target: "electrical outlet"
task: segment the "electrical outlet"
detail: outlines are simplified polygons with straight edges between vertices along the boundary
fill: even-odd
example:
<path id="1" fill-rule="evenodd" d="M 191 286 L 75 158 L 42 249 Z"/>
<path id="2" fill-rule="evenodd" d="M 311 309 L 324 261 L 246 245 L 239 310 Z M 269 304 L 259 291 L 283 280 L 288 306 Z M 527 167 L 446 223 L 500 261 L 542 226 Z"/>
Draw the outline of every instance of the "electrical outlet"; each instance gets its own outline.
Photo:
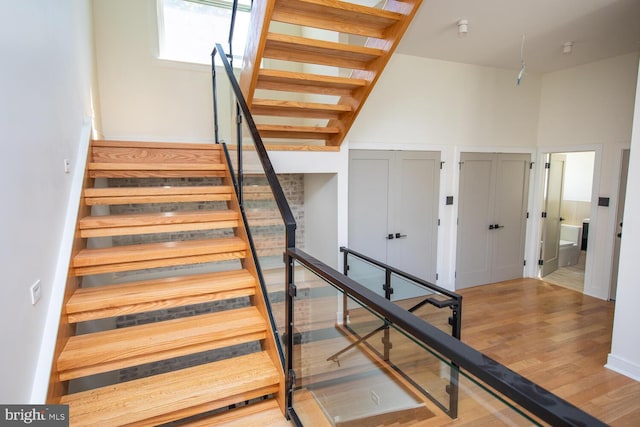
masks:
<path id="1" fill-rule="evenodd" d="M 32 305 L 36 305 L 41 298 L 41 282 L 42 281 L 38 280 L 30 287 L 30 292 Z"/>
<path id="2" fill-rule="evenodd" d="M 70 173 L 70 160 L 68 159 L 64 159 L 64 172 L 66 173 Z"/>

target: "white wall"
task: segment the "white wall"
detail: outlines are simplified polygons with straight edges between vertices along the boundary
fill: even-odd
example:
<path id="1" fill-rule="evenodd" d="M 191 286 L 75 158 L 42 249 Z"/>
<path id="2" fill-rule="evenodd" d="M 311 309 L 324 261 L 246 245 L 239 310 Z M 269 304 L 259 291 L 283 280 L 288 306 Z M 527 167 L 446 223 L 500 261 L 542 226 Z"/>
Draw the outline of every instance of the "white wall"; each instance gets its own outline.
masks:
<path id="1" fill-rule="evenodd" d="M 637 266 L 640 253 L 637 243 L 640 237 L 640 193 L 633 184 L 640 182 L 640 94 L 636 94 L 635 113 L 631 145 L 628 182 L 624 214 L 624 233 L 621 242 L 619 270 L 611 353 L 609 354 L 607 367 L 640 381 L 640 346 L 638 342 L 638 321 L 640 317 L 637 305 L 640 300 L 640 271 Z"/>
<path id="2" fill-rule="evenodd" d="M 441 220 L 438 237 L 438 285 L 454 290 L 456 242 L 457 192 L 459 171 L 458 164 L 461 151 L 534 153 L 536 144 L 541 78 L 534 74 L 527 75 L 520 86 L 516 85 L 517 71 L 496 69 L 397 54 L 393 56 L 348 136 L 349 148 L 391 150 L 396 149 L 441 151 L 444 164 L 441 177 L 439 216 Z M 445 196 L 454 196 L 454 205 L 445 205 Z"/>
<path id="3" fill-rule="evenodd" d="M 630 143 L 638 63 L 638 53 L 603 60 L 570 69 L 547 74 L 542 77 L 542 86 L 538 132 L 538 144 L 540 152 L 563 152 L 592 150 L 596 152 L 592 200 L 596 202 L 592 208 L 584 293 L 603 299 L 608 298 L 609 294 L 616 217 L 617 195 L 622 150 L 629 147 Z M 598 197 L 610 197 L 610 207 L 596 207 Z"/>
<path id="4" fill-rule="evenodd" d="M 108 139 L 122 139 L 196 142 L 213 140 L 213 117 L 211 77 L 210 66 L 185 64 L 158 59 L 156 1 L 152 0 L 94 0 L 94 11 L 96 50 L 101 104 L 103 135 Z M 227 141 L 230 135 L 229 120 L 229 116 L 219 118 L 222 125 L 221 133 Z M 218 79 L 221 86 L 219 92 L 223 100 L 230 100 L 225 79 Z M 223 111 L 231 112 L 230 108 Z"/>
<path id="5" fill-rule="evenodd" d="M 67 213 L 77 210 L 77 200 L 69 202 L 74 174 L 64 174 L 63 159 L 70 159 L 73 167 L 86 153 L 80 152 L 89 137 L 91 109 L 92 63 L 91 9 L 89 1 L 71 0 L 48 1 L 23 0 L 0 2 L 0 50 L 3 56 L 3 65 L 0 69 L 0 139 L 3 145 L 3 154 L 0 159 L 3 179 L 2 195 L 5 205 L 1 214 L 3 233 L 0 261 L 3 278 L 0 290 L 0 306 L 3 348 L 0 354 L 0 403 L 41 403 L 33 384 L 45 376 L 44 391 L 48 374 L 42 371 L 41 366 L 50 367 L 51 342 L 43 339 L 44 332 L 53 321 L 53 341 L 60 313 L 60 285 L 64 286 L 69 254 L 61 250 Z M 37 280 L 41 280 L 42 298 L 36 306 L 31 305 L 29 288 Z M 39 359 L 41 350 L 50 356 Z"/>
<path id="6" fill-rule="evenodd" d="M 595 152 L 575 152 L 571 153 L 566 153 L 566 159 L 563 186 L 563 200 L 591 202 L 592 196 L 593 168 L 595 160 Z"/>

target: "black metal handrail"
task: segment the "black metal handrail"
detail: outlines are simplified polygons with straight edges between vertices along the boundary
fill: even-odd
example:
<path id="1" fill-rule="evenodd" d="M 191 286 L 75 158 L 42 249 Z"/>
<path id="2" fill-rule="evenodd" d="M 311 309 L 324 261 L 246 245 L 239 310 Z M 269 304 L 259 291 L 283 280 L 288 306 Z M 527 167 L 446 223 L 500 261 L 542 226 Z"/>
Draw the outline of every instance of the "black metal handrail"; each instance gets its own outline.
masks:
<path id="1" fill-rule="evenodd" d="M 428 303 L 439 308 L 450 307 L 453 311 L 451 326 L 452 326 L 452 336 L 461 339 L 461 323 L 462 295 L 438 286 L 418 277 L 346 247 L 341 247 L 340 250 L 344 255 L 343 272 L 348 277 L 348 255 L 352 255 L 378 267 L 385 270 L 385 279 L 384 289 L 386 294 L 385 298 L 389 300 L 393 290 L 391 283 L 391 274 L 404 278 L 420 286 L 435 292 L 450 297 L 446 300 L 439 300 L 432 298 L 427 298 L 421 303 L 408 310 L 412 312 L 423 305 Z"/>
<path id="2" fill-rule="evenodd" d="M 607 426 L 604 423 L 575 406 L 501 364 L 389 301 L 348 277 L 337 271 L 298 248 L 291 248 L 286 251 L 287 262 L 291 265 L 297 262 L 333 286 L 352 297 L 400 329 L 406 332 L 423 345 L 432 349 L 504 396 L 542 420 L 554 426 Z M 295 319 L 287 319 L 288 334 L 292 335 Z M 288 299 L 293 300 L 294 293 L 290 293 Z M 288 355 L 292 354 L 292 348 L 288 348 Z"/>
<path id="3" fill-rule="evenodd" d="M 220 43 L 212 50 L 212 75 L 215 142 L 223 146 L 226 159 L 230 169 L 232 181 L 237 194 L 243 221 L 247 225 L 246 230 L 253 259 L 256 266 L 259 282 L 264 296 L 270 323 L 276 337 L 276 347 L 284 367 L 287 362 L 280 340 L 280 334 L 275 321 L 262 271 L 246 216 L 244 206 L 242 194 L 243 179 L 242 158 L 242 136 L 240 130 L 242 120 L 237 120 L 239 129 L 238 136 L 238 165 L 237 178 L 233 168 L 226 144 L 219 139 L 217 105 L 217 79 L 215 59 L 218 53 L 221 59 L 230 84 L 234 91 L 236 99 L 236 109 L 239 119 L 244 114 L 255 145 L 255 149 L 283 220 L 285 227 L 285 247 L 295 247 L 295 238 L 296 222 L 258 131 L 233 71 L 232 67 Z"/>

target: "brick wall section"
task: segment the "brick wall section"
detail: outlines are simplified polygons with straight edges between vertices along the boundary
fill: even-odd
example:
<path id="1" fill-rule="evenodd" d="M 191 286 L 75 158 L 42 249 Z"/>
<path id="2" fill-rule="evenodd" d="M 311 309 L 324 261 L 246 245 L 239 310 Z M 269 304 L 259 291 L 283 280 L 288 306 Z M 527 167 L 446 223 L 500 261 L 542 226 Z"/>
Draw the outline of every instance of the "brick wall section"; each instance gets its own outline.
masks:
<path id="1" fill-rule="evenodd" d="M 260 345 L 257 341 L 230 347 L 138 366 L 121 370 L 119 374 L 119 381 L 127 381 L 155 374 L 184 368 L 253 352 L 260 351 Z M 245 297 L 162 310 L 132 315 L 116 317 L 116 327 L 119 328 L 244 307 L 250 305 L 249 299 Z M 302 246 L 304 239 L 304 174 L 288 174 L 278 176 L 297 223 L 296 244 Z M 278 261 L 282 265 L 282 251 L 284 247 L 284 228 L 281 221 L 276 219 L 271 225 L 251 227 L 253 238 L 259 254 L 264 250 L 267 257 Z M 233 229 L 221 229 L 179 233 L 171 233 L 113 237 L 113 245 L 124 245 L 165 241 L 220 237 L 233 235 Z M 226 202 L 197 202 L 178 204 L 140 204 L 111 206 L 111 214 L 124 214 L 146 212 L 165 212 L 191 210 L 226 209 Z M 160 179 L 109 179 L 109 186 L 174 186 L 219 185 L 220 180 L 216 178 L 174 179 Z M 265 199 L 252 200 L 249 196 L 244 203 L 248 218 L 252 212 L 256 214 L 257 218 L 279 214 L 273 200 Z M 244 186 L 266 186 L 266 180 L 261 177 L 246 176 Z M 284 301 L 284 294 L 278 293 L 274 296 L 278 306 Z M 185 270 L 179 274 L 189 274 L 189 267 L 175 267 L 167 270 Z M 121 273 L 135 275 L 141 272 Z"/>

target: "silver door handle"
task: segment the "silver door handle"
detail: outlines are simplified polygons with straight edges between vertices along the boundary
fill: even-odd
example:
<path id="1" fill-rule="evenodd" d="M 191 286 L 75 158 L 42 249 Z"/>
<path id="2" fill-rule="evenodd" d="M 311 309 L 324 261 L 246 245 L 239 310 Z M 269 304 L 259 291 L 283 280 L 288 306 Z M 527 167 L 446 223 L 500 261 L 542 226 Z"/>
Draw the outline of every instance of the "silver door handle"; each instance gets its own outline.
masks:
<path id="1" fill-rule="evenodd" d="M 405 234 L 396 233 L 395 236 L 395 238 L 404 238 L 408 236 Z"/>
<path id="2" fill-rule="evenodd" d="M 392 234 L 388 234 L 385 238 L 385 239 L 390 240 L 394 239 L 394 235 Z"/>

